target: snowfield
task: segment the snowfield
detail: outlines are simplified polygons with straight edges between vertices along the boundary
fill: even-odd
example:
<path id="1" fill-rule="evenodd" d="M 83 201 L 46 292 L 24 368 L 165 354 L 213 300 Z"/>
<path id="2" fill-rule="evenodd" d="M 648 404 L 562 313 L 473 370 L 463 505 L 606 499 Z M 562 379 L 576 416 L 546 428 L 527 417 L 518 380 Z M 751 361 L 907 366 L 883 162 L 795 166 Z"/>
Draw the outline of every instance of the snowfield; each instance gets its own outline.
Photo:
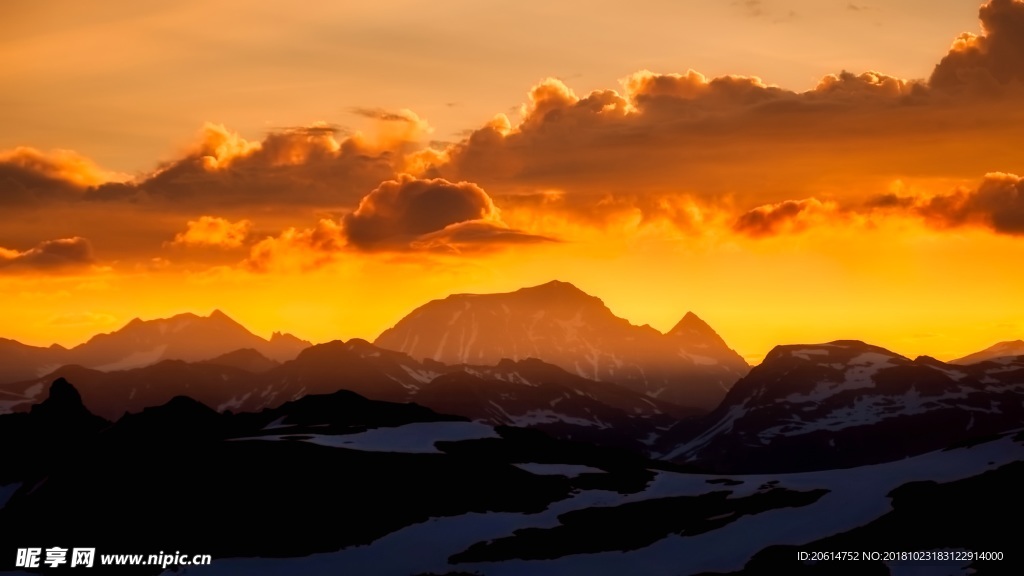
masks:
<path id="1" fill-rule="evenodd" d="M 492 426 L 475 422 L 428 422 L 424 423 L 414 423 L 396 427 L 371 429 L 360 433 L 340 435 L 303 434 L 295 435 L 272 435 L 236 439 L 236 441 L 249 440 L 275 441 L 295 439 L 325 446 L 377 452 L 422 453 L 442 453 L 435 446 L 435 442 L 448 441 L 461 441 L 491 438 L 500 438 Z"/>
<path id="2" fill-rule="evenodd" d="M 802 545 L 867 524 L 892 510 L 888 493 L 907 482 L 931 480 L 942 483 L 964 479 L 1024 459 L 1024 445 L 1008 436 L 974 446 L 934 452 L 898 461 L 850 469 L 788 474 L 721 476 L 699 475 L 660 471 L 641 493 L 626 495 L 604 490 L 582 490 L 536 514 L 502 513 L 471 514 L 434 519 L 399 530 L 370 544 L 301 558 L 269 559 L 221 559 L 210 565 L 178 573 L 215 576 L 222 574 L 333 576 L 337 574 L 362 573 L 388 576 L 459 571 L 494 576 L 588 574 L 631 574 L 645 576 L 676 576 L 707 571 L 732 571 L 741 569 L 754 554 L 771 545 Z M 525 528 L 551 528 L 559 525 L 558 515 L 574 510 L 676 496 L 688 496 L 727 491 L 732 499 L 754 494 L 770 481 L 774 487 L 800 491 L 824 489 L 830 491 L 811 505 L 779 508 L 744 516 L 715 530 L 686 537 L 671 535 L 639 550 L 566 555 L 556 559 L 448 564 L 448 558 L 479 542 L 510 536 L 514 531 Z M 540 474 L 578 471 L 585 466 L 522 464 L 518 467 Z M 902 566 L 900 574 L 909 574 L 912 567 Z M 953 575 L 960 567 L 950 566 Z"/>

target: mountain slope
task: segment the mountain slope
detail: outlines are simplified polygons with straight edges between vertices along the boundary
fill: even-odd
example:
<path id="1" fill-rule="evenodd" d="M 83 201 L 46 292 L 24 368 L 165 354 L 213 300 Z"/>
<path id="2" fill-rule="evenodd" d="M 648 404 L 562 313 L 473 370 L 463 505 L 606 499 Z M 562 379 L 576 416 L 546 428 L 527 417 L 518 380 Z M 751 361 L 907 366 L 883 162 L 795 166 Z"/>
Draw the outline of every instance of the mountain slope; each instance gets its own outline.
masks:
<path id="1" fill-rule="evenodd" d="M 418 308 L 380 335 L 374 345 L 449 364 L 493 365 L 504 359 L 519 360 L 534 357 L 556 365 L 585 378 L 616 383 L 665 401 L 708 409 L 715 407 L 730 386 L 749 369 L 745 361 L 702 321 L 690 312 L 668 335 L 647 326 L 635 326 L 613 314 L 599 298 L 588 295 L 569 283 L 554 281 L 546 284 L 501 294 L 460 294 L 430 302 Z"/>
<path id="2" fill-rule="evenodd" d="M 1024 478 L 1024 433 L 1018 430 L 884 464 L 811 472 L 728 476 L 685 473 L 678 468 L 621 451 L 552 439 L 536 431 L 481 425 L 414 405 L 376 402 L 350 392 L 308 396 L 259 413 L 220 414 L 185 396 L 123 417 L 111 425 L 87 413 L 70 383 L 54 383 L 48 399 L 26 413 L 0 416 L 0 446 L 15 446 L 49 437 L 57 442 L 33 445 L 34 460 L 0 467 L 0 572 L 12 569 L 17 550 L 51 540 L 88 543 L 101 554 L 164 549 L 212 555 L 212 565 L 183 567 L 173 573 L 193 576 L 375 574 L 476 574 L 487 576 L 584 574 L 658 576 L 709 574 L 834 574 L 838 565 L 856 574 L 952 573 L 1003 574 L 1020 574 L 1021 561 L 1013 552 L 1020 536 L 992 518 L 1012 521 L 1024 511 L 1018 489 Z M 942 562 L 941 572 L 880 560 L 801 563 L 795 551 L 920 551 L 949 550 L 1003 551 L 1004 561 Z M 835 342 L 838 351 L 829 358 L 863 368 L 900 363 L 899 357 L 851 360 L 880 351 Z M 159 566 L 118 569 L 118 573 L 154 575 L 167 573 Z M 824 355 L 803 347 L 788 352 L 815 358 Z"/>
<path id="3" fill-rule="evenodd" d="M 990 361 L 1004 359 L 1008 362 L 1013 358 L 1019 356 L 1024 356 L 1024 340 L 1009 341 L 1001 342 L 983 350 L 949 362 L 950 364 L 965 365 L 974 364 L 985 361 Z"/>
<path id="4" fill-rule="evenodd" d="M 736 384 L 718 409 L 696 422 L 680 425 L 663 436 L 661 449 L 666 459 L 697 464 L 724 472 L 764 472 L 823 469 L 881 462 L 918 454 L 959 441 L 1016 427 L 1024 420 L 1024 361 L 1001 364 L 989 362 L 968 366 L 952 366 L 924 356 L 912 361 L 882 348 L 855 341 L 838 341 L 826 344 L 779 346 L 771 351 L 762 363 Z"/>
<path id="5" fill-rule="evenodd" d="M 56 345 L 49 347 L 39 347 L 27 345 L 10 339 L 0 338 L 0 383 L 24 380 L 40 376 L 58 367 L 66 361 L 68 350 Z"/>
<path id="6" fill-rule="evenodd" d="M 504 361 L 495 366 L 449 366 L 434 362 L 420 363 L 403 353 L 382 349 L 357 338 L 346 342 L 336 341 L 304 349 L 296 359 L 255 373 L 248 369 L 253 362 L 263 369 L 269 361 L 254 351 L 238 351 L 216 359 L 193 363 L 173 359 L 131 370 L 104 372 L 75 365 L 65 366 L 42 378 L 0 385 L 0 412 L 19 411 L 40 400 L 53 379 L 64 378 L 77 384 L 86 407 L 109 420 L 186 395 L 217 411 L 252 412 L 276 407 L 308 395 L 327 394 L 346 389 L 376 400 L 415 402 L 443 412 L 456 414 L 493 425 L 512 425 L 542 429 L 559 438 L 587 439 L 608 445 L 624 446 L 647 452 L 650 442 L 679 418 L 694 415 L 698 412 L 651 398 L 614 384 L 589 380 L 538 360 Z"/>
<path id="7" fill-rule="evenodd" d="M 12 340 L 0 339 L 0 383 L 18 382 L 44 376 L 65 365 L 77 365 L 102 371 L 126 370 L 152 365 L 164 360 L 181 360 L 192 362 L 212 359 L 243 349 L 255 350 L 258 354 L 278 363 L 295 358 L 299 352 L 312 344 L 287 334 L 274 333 L 269 340 L 257 336 L 220 311 L 216 310 L 207 317 L 186 313 L 167 318 L 145 321 L 136 318 L 117 331 L 94 336 L 84 343 L 69 349 L 54 345 L 48 348 L 28 346 Z"/>
<path id="8" fill-rule="evenodd" d="M 139 367 L 167 359 L 191 361 L 205 360 L 241 349 L 250 348 L 271 359 L 281 361 L 293 359 L 309 343 L 287 336 L 277 335 L 269 341 L 257 336 L 219 310 L 215 310 L 206 318 L 189 313 L 176 315 L 170 318 L 147 321 L 135 319 L 119 330 L 111 333 L 98 335 L 69 351 L 68 363 L 75 363 L 105 371 Z"/>

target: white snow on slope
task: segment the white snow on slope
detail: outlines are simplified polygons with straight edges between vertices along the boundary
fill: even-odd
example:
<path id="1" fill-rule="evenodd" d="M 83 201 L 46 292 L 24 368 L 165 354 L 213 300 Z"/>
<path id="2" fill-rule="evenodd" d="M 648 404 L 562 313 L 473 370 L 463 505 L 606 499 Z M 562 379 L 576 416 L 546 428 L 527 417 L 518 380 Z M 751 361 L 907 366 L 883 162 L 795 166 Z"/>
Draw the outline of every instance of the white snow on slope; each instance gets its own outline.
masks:
<path id="1" fill-rule="evenodd" d="M 14 484 L 0 485 L 0 510 L 2 510 L 10 499 L 22 484 L 18 483 L 12 483 Z"/>
<path id="2" fill-rule="evenodd" d="M 50 374 L 62 366 L 60 365 L 62 364 L 52 363 L 39 366 L 35 371 L 37 377 L 42 377 L 46 376 Z"/>
<path id="3" fill-rule="evenodd" d="M 921 395 L 919 391 L 913 388 L 903 395 L 867 395 L 858 397 L 852 405 L 835 409 L 823 416 L 809 421 L 802 421 L 797 418 L 790 420 L 785 424 L 763 430 L 758 436 L 763 440 L 769 440 L 777 436 L 795 436 L 823 430 L 836 431 L 851 427 L 871 425 L 886 419 L 920 414 L 953 406 L 960 410 L 990 413 L 998 413 L 997 402 L 990 403 L 988 408 L 968 406 L 959 401 L 966 399 L 974 390 L 962 387 L 957 390 L 950 390 L 940 395 Z M 1005 392 L 1021 386 L 1014 385 L 996 388 L 992 387 L 994 391 Z M 951 405 L 948 401 L 955 401 Z"/>
<path id="4" fill-rule="evenodd" d="M 438 518 L 404 528 L 366 546 L 354 546 L 336 552 L 286 559 L 221 559 L 211 565 L 174 573 L 204 576 L 243 574 L 254 576 L 331 576 L 350 573 L 370 573 L 382 576 L 404 576 L 424 572 L 443 573 L 458 571 L 494 576 L 560 576 L 566 574 L 660 576 L 675 576 L 706 571 L 726 572 L 741 569 L 753 554 L 771 545 L 801 545 L 869 523 L 892 509 L 887 493 L 905 483 L 923 480 L 949 482 L 969 477 L 1024 458 L 1024 446 L 1006 437 L 993 442 L 889 463 L 851 469 L 793 474 L 733 476 L 728 478 L 744 482 L 739 486 L 708 484 L 706 480 L 723 477 L 662 472 L 645 492 L 627 497 L 611 491 L 584 490 L 538 514 L 490 513 Z M 734 491 L 733 497 L 749 494 L 768 481 L 778 481 L 778 487 L 800 490 L 824 488 L 832 491 L 812 505 L 794 508 L 781 508 L 742 517 L 720 529 L 688 537 L 670 536 L 640 550 L 571 555 L 552 560 L 515 560 L 496 563 L 447 564 L 447 558 L 478 542 L 507 536 L 522 528 L 550 528 L 558 525 L 557 516 L 571 510 L 610 505 L 652 497 L 694 495 L 725 490 Z"/>
<path id="5" fill-rule="evenodd" d="M 821 382 L 810 392 L 806 394 L 795 393 L 786 397 L 785 401 L 793 403 L 816 402 L 821 402 L 838 393 L 847 390 L 874 387 L 874 375 L 883 368 L 895 366 L 891 361 L 892 357 L 878 353 L 870 352 L 859 355 L 848 362 L 843 382 Z"/>
<path id="6" fill-rule="evenodd" d="M 808 361 L 812 360 L 811 356 L 828 356 L 830 353 L 827 349 L 813 348 L 794 350 L 790 352 L 791 356 Z"/>
<path id="7" fill-rule="evenodd" d="M 713 426 L 708 429 L 692 440 L 677 447 L 668 453 L 659 457 L 666 460 L 672 460 L 683 454 L 694 451 L 708 444 L 718 435 L 728 433 L 732 430 L 735 422 L 747 414 L 748 410 L 747 405 L 750 399 L 746 399 L 742 404 L 731 406 L 726 415 Z"/>
<path id="8" fill-rule="evenodd" d="M 587 427 L 608 428 L 609 425 L 597 419 L 588 419 L 570 416 L 550 410 L 532 410 L 520 415 L 509 415 L 512 425 L 519 427 L 528 427 L 534 425 L 561 422 L 568 424 Z"/>
<path id="9" fill-rule="evenodd" d="M 156 363 L 160 361 L 169 345 L 161 345 L 149 350 L 133 353 L 117 361 L 94 367 L 95 370 L 104 371 L 111 371 L 126 370 L 148 366 Z"/>
<path id="10" fill-rule="evenodd" d="M 371 429 L 360 433 L 340 435 L 274 435 L 235 439 L 239 440 L 253 440 L 274 441 L 287 440 L 296 436 L 304 441 L 325 446 L 377 452 L 424 453 L 441 453 L 434 444 L 441 441 L 460 441 L 499 437 L 492 426 L 476 422 L 429 422 L 416 423 L 395 427 Z"/>
<path id="11" fill-rule="evenodd" d="M 604 473 L 605 471 L 600 469 L 584 465 L 566 464 L 530 463 L 513 464 L 519 468 L 536 475 L 557 475 L 569 477 L 575 477 L 585 473 Z"/>
<path id="12" fill-rule="evenodd" d="M 424 369 L 415 369 L 403 364 L 400 366 L 408 375 L 418 382 L 426 384 L 430 382 L 435 378 L 441 374 L 439 373 Z"/>

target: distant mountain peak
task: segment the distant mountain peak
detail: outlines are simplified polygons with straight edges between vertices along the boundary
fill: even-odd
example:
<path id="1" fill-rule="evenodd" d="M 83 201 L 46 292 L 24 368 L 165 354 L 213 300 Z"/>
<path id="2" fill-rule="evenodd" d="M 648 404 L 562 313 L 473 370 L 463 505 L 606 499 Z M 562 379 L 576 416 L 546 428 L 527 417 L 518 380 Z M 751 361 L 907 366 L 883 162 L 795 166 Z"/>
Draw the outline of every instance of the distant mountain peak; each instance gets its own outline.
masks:
<path id="1" fill-rule="evenodd" d="M 576 292 L 586 294 L 572 283 L 558 280 L 552 280 L 550 281 L 536 286 L 520 288 L 519 291 L 538 291 L 542 290 L 547 291 L 565 291 Z"/>
<path id="2" fill-rule="evenodd" d="M 1024 340 L 1014 340 L 999 342 L 985 349 L 954 360 L 950 361 L 951 364 L 965 365 L 1003 358 L 1024 355 Z"/>
<path id="3" fill-rule="evenodd" d="M 58 378 L 51 384 L 46 401 L 68 404 L 73 404 L 82 405 L 82 400 L 81 395 L 73 385 L 63 378 Z"/>
<path id="4" fill-rule="evenodd" d="M 691 311 L 688 311 L 684 316 L 667 334 L 695 333 L 704 335 L 711 334 L 715 334 L 714 330 L 704 321 Z"/>
<path id="5" fill-rule="evenodd" d="M 617 383 L 660 399 L 695 406 L 714 407 L 731 384 L 749 370 L 749 366 L 704 322 L 691 313 L 677 326 L 679 333 L 670 337 L 647 325 L 637 326 L 614 314 L 602 300 L 585 292 L 567 281 L 553 280 L 543 284 L 521 288 L 512 292 L 471 295 L 454 295 L 420 306 L 374 340 L 376 346 L 405 353 L 416 359 L 426 358 L 450 364 L 493 365 L 508 359 L 518 361 L 533 357 L 555 365 L 580 377 Z"/>
<path id="6" fill-rule="evenodd" d="M 31 407 L 31 413 L 46 417 L 62 419 L 76 419 L 84 416 L 92 417 L 84 404 L 80 393 L 71 383 L 61 377 L 52 382 L 46 400 Z"/>
<path id="7" fill-rule="evenodd" d="M 498 297 L 513 297 L 517 296 L 532 297 L 541 297 L 555 299 L 576 298 L 601 301 L 600 299 L 588 294 L 571 283 L 558 280 L 552 280 L 542 284 L 520 288 L 511 292 L 491 293 L 456 293 L 448 296 L 443 300 L 459 300 L 469 298 L 478 298 L 482 297 L 490 299 Z"/>

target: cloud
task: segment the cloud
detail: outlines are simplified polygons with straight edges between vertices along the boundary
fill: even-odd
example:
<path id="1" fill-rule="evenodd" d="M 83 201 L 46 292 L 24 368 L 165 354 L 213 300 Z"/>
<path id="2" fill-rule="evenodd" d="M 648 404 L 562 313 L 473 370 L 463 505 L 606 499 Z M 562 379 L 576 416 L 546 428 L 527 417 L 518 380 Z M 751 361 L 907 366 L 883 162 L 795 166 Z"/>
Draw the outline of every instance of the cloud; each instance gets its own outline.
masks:
<path id="1" fill-rule="evenodd" d="M 950 228 L 970 225 L 986 227 L 998 233 L 1012 235 L 1024 235 L 1024 179 L 1014 174 L 991 173 L 986 175 L 978 187 L 974 189 L 960 189 L 948 194 L 931 196 L 889 194 L 876 197 L 869 201 L 868 207 L 883 211 L 908 213 L 923 217 L 928 224 L 938 228 Z"/>
<path id="2" fill-rule="evenodd" d="M 978 85 L 991 88 L 998 84 L 1024 83 L 1024 0 L 991 0 L 980 8 L 979 13 L 983 31 L 981 35 L 965 33 L 958 37 L 948 53 L 934 69 L 929 81 L 932 86 L 939 88 L 956 88 L 968 85 Z"/>
<path id="3" fill-rule="evenodd" d="M 0 270 L 53 270 L 85 266 L 95 262 L 91 244 L 87 239 L 79 237 L 68 238 L 44 241 L 36 246 L 24 251 L 0 248 Z"/>
<path id="4" fill-rule="evenodd" d="M 906 80 L 875 71 L 829 73 L 810 91 L 785 90 L 754 76 L 706 76 L 696 71 L 665 73 L 642 70 L 621 79 L 619 87 L 578 94 L 563 80 L 545 78 L 528 90 L 516 121 L 501 113 L 452 143 L 423 138 L 432 131 L 427 121 L 410 111 L 365 107 L 350 110 L 373 124 L 368 133 L 348 133 L 326 122 L 274 130 L 255 139 L 214 123 L 205 125 L 193 144 L 145 176 L 125 180 L 72 153 L 20 148 L 0 154 L 0 203 L 5 209 L 4 228 L 6 243 L 29 247 L 41 238 L 89 237 L 108 259 L 145 266 L 172 237 L 176 246 L 251 247 L 246 266 L 258 270 L 290 259 L 301 268 L 335 260 L 344 251 L 471 250 L 489 246 L 569 238 L 583 227 L 624 234 L 673 227 L 672 233 L 715 228 L 755 236 L 803 230 L 833 210 L 832 217 L 882 213 L 881 203 L 865 211 L 865 199 L 900 176 L 956 183 L 994 170 L 1019 171 L 1019 127 L 1024 117 L 1018 98 L 979 98 L 965 87 L 1008 86 L 1022 81 L 1021 0 L 992 0 L 981 9 L 982 35 L 960 37 L 928 81 Z M 921 198 L 894 197 L 891 202 L 908 204 L 902 213 L 946 223 L 975 222 L 1000 232 L 1015 233 L 1012 201 L 974 194 L 938 201 L 927 212 Z M 261 227 L 281 232 L 255 244 L 249 221 L 258 217 Z M 192 254 L 204 263 L 226 264 L 231 253 L 208 251 Z M 22 217 L 45 204 L 49 219 Z M 829 197 L 835 208 L 809 201 Z M 320 217 L 331 223 L 308 227 Z"/>
<path id="5" fill-rule="evenodd" d="M 400 122 L 417 125 L 428 126 L 415 113 L 408 109 L 404 109 L 397 111 L 390 111 L 380 108 L 355 107 L 350 109 L 352 113 L 363 117 L 390 122 Z"/>
<path id="6" fill-rule="evenodd" d="M 244 267 L 254 272 L 293 271 L 309 271 L 335 262 L 345 247 L 345 238 L 339 223 L 329 219 L 321 219 L 315 227 L 306 229 L 289 228 L 277 237 L 268 237 L 254 245 L 251 249 L 249 257 L 243 262 Z"/>
<path id="7" fill-rule="evenodd" d="M 731 4 L 739 7 L 744 10 L 747 15 L 753 17 L 759 17 L 765 15 L 763 3 L 761 0 L 734 0 Z"/>
<path id="8" fill-rule="evenodd" d="M 732 76 L 709 78 L 693 70 L 680 74 L 659 74 L 644 70 L 622 79 L 622 91 L 600 90 L 581 97 L 559 80 L 545 79 L 531 90 L 521 112 L 521 121 L 514 126 L 503 114 L 423 164 L 420 176 L 477 182 L 495 197 L 558 189 L 568 194 L 596 195 L 649 193 L 659 197 L 676 191 L 708 199 L 734 195 L 753 204 L 784 200 L 795 191 L 813 195 L 824 174 L 837 180 L 866 179 L 883 173 L 888 180 L 894 158 L 888 148 L 910 139 L 907 155 L 935 149 L 934 141 L 921 138 L 924 134 L 946 135 L 976 130 L 966 117 L 937 122 L 938 116 L 949 118 L 949 111 L 926 105 L 928 89 L 922 83 L 903 80 L 876 72 L 857 74 L 845 72 L 824 77 L 814 90 L 798 93 L 770 85 L 756 77 Z M 942 164 L 940 169 L 958 169 L 968 163 L 971 175 L 991 168 L 978 166 L 977 155 L 961 154 L 955 162 Z M 850 147 L 874 139 L 882 145 Z"/>
<path id="9" fill-rule="evenodd" d="M 338 127 L 325 123 L 276 130 L 267 134 L 260 140 L 249 140 L 221 125 L 209 123 L 202 128 L 195 143 L 151 172 L 133 179 L 103 171 L 87 160 L 70 153 L 46 155 L 32 149 L 20 148 L 0 154 L 0 204 L 12 205 L 45 202 L 156 205 L 163 209 L 187 213 L 240 206 L 321 206 L 354 205 L 366 190 L 395 175 L 413 145 L 408 139 L 417 137 L 417 128 L 404 124 L 399 128 L 380 131 L 375 139 L 359 133 L 340 138 Z"/>
<path id="10" fill-rule="evenodd" d="M 502 224 L 483 220 L 476 220 L 451 224 L 438 231 L 422 235 L 408 244 L 415 250 L 435 250 L 458 253 L 491 249 L 494 245 L 552 243 L 559 241 L 549 237 L 531 234 L 512 229 Z"/>
<path id="11" fill-rule="evenodd" d="M 189 221 L 185 232 L 177 234 L 171 244 L 179 246 L 214 246 L 224 248 L 237 248 L 243 245 L 252 226 L 252 222 L 248 220 L 243 220 L 233 223 L 223 218 L 208 216 L 203 216 L 195 221 Z"/>
<path id="12" fill-rule="evenodd" d="M 785 201 L 757 207 L 742 214 L 736 219 L 732 228 L 734 232 L 753 237 L 764 237 L 788 233 L 798 233 L 812 228 L 840 224 L 866 224 L 870 227 L 888 218 L 913 218 L 922 220 L 926 225 L 939 230 L 971 226 L 985 228 L 999 234 L 1019 236 L 1024 234 L 1024 178 L 1013 174 L 989 172 L 975 189 L 962 187 L 945 194 L 911 194 L 891 193 L 874 196 L 862 204 L 841 206 L 834 202 L 824 202 L 815 198 Z"/>
<path id="13" fill-rule="evenodd" d="M 733 231 L 753 237 L 760 237 L 801 231 L 818 223 L 832 219 L 837 212 L 837 206 L 833 203 L 826 203 L 814 198 L 800 200 L 791 200 L 757 207 L 740 215 L 733 226 Z"/>
<path id="14" fill-rule="evenodd" d="M 443 179 L 419 179 L 403 174 L 399 179 L 384 182 L 363 198 L 356 210 L 343 218 L 345 233 L 351 245 L 362 250 L 388 249 L 401 250 L 417 246 L 434 246 L 448 242 L 462 245 L 471 244 L 519 243 L 544 240 L 510 229 L 502 222 L 499 211 L 490 197 L 477 185 L 467 182 L 454 183 Z"/>
<path id="15" fill-rule="evenodd" d="M 250 205 L 273 206 L 305 206 L 349 204 L 355 202 L 362 192 L 394 174 L 394 165 L 401 162 L 389 148 L 394 142 L 377 145 L 358 133 L 345 138 L 337 139 L 337 129 L 327 124 L 271 132 L 258 142 L 249 141 L 219 125 L 207 124 L 197 146 L 183 157 L 163 167 L 146 179 L 119 190 L 99 188 L 91 196 L 97 199 L 105 193 L 111 198 L 118 194 L 148 202 L 153 201 L 187 210 Z"/>
<path id="16" fill-rule="evenodd" d="M 126 175 L 103 170 L 90 160 L 70 150 L 55 150 L 47 153 L 30 147 L 18 147 L 12 150 L 0 151 L 0 205 L 19 205 L 78 199 L 87 188 L 107 182 L 125 181 Z"/>

